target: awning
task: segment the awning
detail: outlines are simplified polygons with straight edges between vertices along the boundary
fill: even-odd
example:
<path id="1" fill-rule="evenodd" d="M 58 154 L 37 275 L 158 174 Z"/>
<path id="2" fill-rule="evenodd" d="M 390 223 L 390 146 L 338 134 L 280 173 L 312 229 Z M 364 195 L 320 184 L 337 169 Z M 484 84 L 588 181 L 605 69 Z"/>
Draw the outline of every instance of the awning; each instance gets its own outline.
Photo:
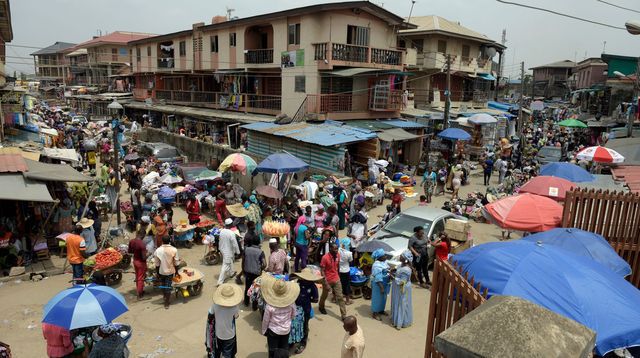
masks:
<path id="1" fill-rule="evenodd" d="M 43 181 L 68 182 L 90 182 L 95 179 L 82 174 L 67 164 L 51 164 L 43 163 L 26 159 L 26 161 L 29 171 L 23 173 L 23 176 L 28 179 Z"/>
<path id="2" fill-rule="evenodd" d="M 2 174 L 0 177 L 0 200 L 32 201 L 37 202 L 54 202 L 54 201 L 49 192 L 45 183 L 26 179 L 20 174 Z"/>
<path id="3" fill-rule="evenodd" d="M 347 69 L 337 70 L 329 72 L 329 74 L 336 76 L 347 77 L 351 77 L 360 74 L 370 72 L 384 71 L 383 70 L 371 68 L 349 68 Z"/>
<path id="4" fill-rule="evenodd" d="M 73 149 L 46 148 L 43 148 L 42 156 L 45 156 L 50 158 L 59 160 L 77 162 L 78 160 L 78 156 L 77 152 Z"/>
<path id="5" fill-rule="evenodd" d="M 134 101 L 123 105 L 126 108 L 138 109 L 146 111 L 150 110 L 164 113 L 204 119 L 218 121 L 224 121 L 234 123 L 272 122 L 275 120 L 275 116 L 252 114 L 245 114 L 242 112 L 229 111 L 223 110 L 217 110 L 205 108 L 174 105 L 157 105 L 148 106 L 143 102 Z"/>
<path id="6" fill-rule="evenodd" d="M 493 75 L 486 73 L 478 73 L 477 76 L 485 80 L 491 81 L 495 81 L 496 79 Z"/>
<path id="7" fill-rule="evenodd" d="M 388 129 L 377 133 L 378 138 L 383 141 L 387 142 L 402 141 L 413 140 L 421 137 L 421 136 L 410 133 L 400 128 L 396 128 L 392 129 Z"/>

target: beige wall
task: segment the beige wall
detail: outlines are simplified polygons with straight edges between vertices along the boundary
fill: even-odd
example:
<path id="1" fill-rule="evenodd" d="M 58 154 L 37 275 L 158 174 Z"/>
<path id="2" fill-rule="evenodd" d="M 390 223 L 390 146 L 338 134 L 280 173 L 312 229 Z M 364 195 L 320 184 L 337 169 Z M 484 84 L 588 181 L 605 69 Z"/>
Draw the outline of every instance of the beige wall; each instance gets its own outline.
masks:
<path id="1" fill-rule="evenodd" d="M 87 49 L 87 54 L 88 52 L 90 62 L 106 62 L 129 63 L 129 52 L 130 46 L 126 45 L 117 45 L 104 45 L 93 47 Z M 113 57 L 112 49 L 116 48 L 116 55 L 117 56 Z M 120 49 L 124 49 L 122 53 Z"/>
<path id="2" fill-rule="evenodd" d="M 478 59 L 480 56 L 480 50 L 482 43 L 475 41 L 452 37 L 436 35 L 425 35 L 421 36 L 408 36 L 411 40 L 422 39 L 424 44 L 422 56 L 417 56 L 425 59 L 423 63 L 418 62 L 418 66 L 428 69 L 442 68 L 446 59 L 445 54 L 438 53 L 438 41 L 443 40 L 447 42 L 447 53 L 452 56 L 452 68 L 458 71 L 474 73 L 476 72 L 489 73 L 491 69 L 491 59 L 485 62 L 483 67 L 479 66 Z M 470 48 L 469 55 L 470 61 L 462 61 L 462 46 L 467 44 Z M 410 48 L 411 44 L 408 40 L 406 46 Z"/>

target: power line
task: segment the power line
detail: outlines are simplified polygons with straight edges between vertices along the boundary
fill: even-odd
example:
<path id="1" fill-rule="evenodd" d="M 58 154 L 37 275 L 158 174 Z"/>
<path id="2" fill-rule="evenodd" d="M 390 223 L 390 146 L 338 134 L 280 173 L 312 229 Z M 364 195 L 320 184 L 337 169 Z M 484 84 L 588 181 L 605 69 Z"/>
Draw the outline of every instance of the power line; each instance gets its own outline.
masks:
<path id="1" fill-rule="evenodd" d="M 611 28 L 615 29 L 624 30 L 626 31 L 626 28 L 612 25 L 591 20 L 579 17 L 572 15 L 562 13 L 552 10 L 542 8 L 513 2 L 502 0 L 495 0 L 498 2 L 510 5 L 518 6 L 522 7 L 536 10 L 553 14 L 560 16 L 569 18 L 589 23 Z"/>
<path id="2" fill-rule="evenodd" d="M 637 13 L 640 13 L 640 11 L 638 10 L 633 9 L 625 7 L 615 4 L 602 0 L 597 0 L 597 1 L 614 7 L 625 10 Z"/>

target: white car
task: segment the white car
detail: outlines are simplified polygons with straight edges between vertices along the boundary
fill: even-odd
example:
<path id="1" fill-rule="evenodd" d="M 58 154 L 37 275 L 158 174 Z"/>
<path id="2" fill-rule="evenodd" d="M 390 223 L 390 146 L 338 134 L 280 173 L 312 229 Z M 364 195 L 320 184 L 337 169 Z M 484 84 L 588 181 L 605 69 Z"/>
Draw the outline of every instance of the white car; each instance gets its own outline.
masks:
<path id="1" fill-rule="evenodd" d="M 84 116 L 73 116 L 71 122 L 73 124 L 79 124 L 83 126 L 87 124 L 88 122 L 87 118 Z"/>

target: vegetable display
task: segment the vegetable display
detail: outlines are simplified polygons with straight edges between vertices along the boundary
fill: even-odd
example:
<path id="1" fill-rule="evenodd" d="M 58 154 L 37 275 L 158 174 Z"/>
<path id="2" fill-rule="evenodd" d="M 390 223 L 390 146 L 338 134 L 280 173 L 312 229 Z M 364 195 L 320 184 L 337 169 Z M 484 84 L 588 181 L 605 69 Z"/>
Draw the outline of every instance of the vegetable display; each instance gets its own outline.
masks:
<path id="1" fill-rule="evenodd" d="M 109 248 L 103 251 L 102 251 L 95 255 L 95 264 L 94 268 L 98 270 L 104 269 L 113 266 L 117 264 L 122 260 L 122 256 L 119 252 L 112 248 Z"/>
<path id="2" fill-rule="evenodd" d="M 279 237 L 287 235 L 290 231 L 290 227 L 288 223 L 280 221 L 264 221 L 262 228 L 263 234 L 274 237 Z"/>

